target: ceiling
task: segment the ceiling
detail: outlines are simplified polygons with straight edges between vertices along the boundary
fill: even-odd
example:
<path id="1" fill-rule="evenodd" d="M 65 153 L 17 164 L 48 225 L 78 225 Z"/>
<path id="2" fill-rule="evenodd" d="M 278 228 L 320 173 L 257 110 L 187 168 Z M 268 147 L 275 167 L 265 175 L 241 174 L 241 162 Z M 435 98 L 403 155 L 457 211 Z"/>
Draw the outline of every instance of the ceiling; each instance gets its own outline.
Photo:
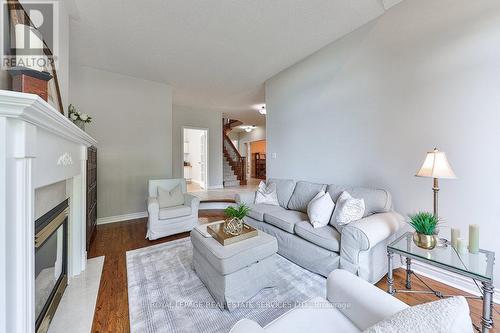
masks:
<path id="1" fill-rule="evenodd" d="M 174 90 L 174 104 L 226 109 L 228 113 L 244 111 L 258 123 L 262 118 L 257 111 L 251 111 L 255 104 L 265 102 L 263 82 L 279 72 L 342 36 L 384 13 L 387 7 L 401 0 L 216 0 L 210 1 L 196 0 L 150 0 L 146 1 L 128 0 L 76 0 L 78 15 L 71 22 L 71 62 L 141 78 L 170 84 Z"/>

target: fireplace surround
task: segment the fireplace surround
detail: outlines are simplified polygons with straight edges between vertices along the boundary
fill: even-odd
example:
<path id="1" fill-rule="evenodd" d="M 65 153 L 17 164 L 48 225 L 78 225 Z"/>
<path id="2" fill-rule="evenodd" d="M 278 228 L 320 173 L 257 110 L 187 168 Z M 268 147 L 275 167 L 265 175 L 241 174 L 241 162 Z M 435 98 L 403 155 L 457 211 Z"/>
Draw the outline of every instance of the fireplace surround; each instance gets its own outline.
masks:
<path id="1" fill-rule="evenodd" d="M 37 252 L 34 240 L 35 230 L 35 190 L 63 181 L 66 185 L 66 194 L 69 198 L 67 219 L 64 223 L 67 234 L 67 260 L 63 260 L 65 267 L 68 283 L 86 269 L 86 179 L 87 147 L 98 145 L 96 141 L 38 96 L 30 94 L 0 90 L 0 289 L 0 306 L 0 332 L 32 333 L 36 331 L 37 321 L 35 289 L 36 257 Z M 57 267 L 64 268 L 59 262 Z"/>

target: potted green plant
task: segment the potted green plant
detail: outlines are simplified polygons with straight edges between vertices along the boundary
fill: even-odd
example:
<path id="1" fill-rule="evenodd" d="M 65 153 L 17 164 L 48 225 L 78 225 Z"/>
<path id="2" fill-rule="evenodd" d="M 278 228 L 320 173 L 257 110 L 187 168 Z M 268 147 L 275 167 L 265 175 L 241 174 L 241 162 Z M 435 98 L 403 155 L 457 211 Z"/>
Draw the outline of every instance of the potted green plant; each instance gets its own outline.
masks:
<path id="1" fill-rule="evenodd" d="M 432 249 L 436 246 L 437 242 L 436 237 L 437 232 L 437 228 L 439 224 L 439 220 L 436 216 L 431 213 L 427 212 L 420 212 L 416 214 L 409 215 L 409 224 L 415 229 L 415 233 L 413 235 L 413 240 L 416 245 L 424 249 Z"/>
<path id="2" fill-rule="evenodd" d="M 250 208 L 244 204 L 241 204 L 236 207 L 230 206 L 225 209 L 224 212 L 227 217 L 226 221 L 225 221 L 223 229 L 225 233 L 233 235 L 237 235 L 241 234 L 243 226 L 243 220 L 247 215 L 250 210 Z"/>

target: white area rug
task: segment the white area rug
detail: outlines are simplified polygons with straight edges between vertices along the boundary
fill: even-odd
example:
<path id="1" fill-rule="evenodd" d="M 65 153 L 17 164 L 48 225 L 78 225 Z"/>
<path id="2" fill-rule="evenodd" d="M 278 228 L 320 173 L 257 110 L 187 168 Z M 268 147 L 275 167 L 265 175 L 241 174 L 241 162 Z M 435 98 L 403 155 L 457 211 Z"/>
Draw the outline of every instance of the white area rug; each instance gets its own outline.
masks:
<path id="1" fill-rule="evenodd" d="M 276 269 L 279 280 L 276 288 L 265 289 L 245 304 L 245 308 L 241 307 L 231 312 L 219 310 L 211 296 L 192 268 L 192 246 L 189 238 L 178 240 L 132 251 L 127 252 L 127 269 L 130 327 L 132 333 L 175 332 L 228 332 L 237 321 L 243 318 L 250 318 L 264 326 L 290 309 L 313 297 L 326 295 L 326 287 L 325 278 L 310 272 L 277 255 L 277 265 Z"/>
<path id="2" fill-rule="evenodd" d="M 71 280 L 65 291 L 57 309 L 54 317 L 50 324 L 48 333 L 87 333 L 91 331 L 95 308 L 105 256 L 101 256 L 87 260 L 87 266 L 85 271 Z"/>

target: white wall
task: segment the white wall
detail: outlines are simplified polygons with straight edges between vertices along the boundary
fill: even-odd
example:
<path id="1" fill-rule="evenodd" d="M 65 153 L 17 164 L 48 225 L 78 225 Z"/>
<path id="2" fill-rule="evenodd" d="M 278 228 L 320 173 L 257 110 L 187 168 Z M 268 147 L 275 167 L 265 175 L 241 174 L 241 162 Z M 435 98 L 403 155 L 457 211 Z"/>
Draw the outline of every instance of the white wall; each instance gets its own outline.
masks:
<path id="1" fill-rule="evenodd" d="M 498 204 L 500 177 L 500 155 L 497 148 L 500 138 L 500 3 L 496 0 L 406 0 L 391 9 L 384 15 L 270 79 L 266 86 L 268 156 L 277 152 L 277 159 L 268 159 L 268 177 L 290 177 L 328 183 L 381 186 L 392 192 L 397 210 L 404 214 L 424 210 L 432 210 L 432 180 L 413 176 L 423 161 L 425 152 L 436 146 L 446 152 L 459 179 L 441 181 L 440 213 L 448 226 L 460 227 L 463 235 L 467 235 L 468 223 L 478 223 L 481 228 L 480 246 L 500 254 Z M 495 266 L 495 280 L 500 281 L 500 264 Z M 442 234 L 448 237 L 450 231 L 446 230 Z"/>
<path id="2" fill-rule="evenodd" d="M 173 112 L 173 176 L 177 178 L 183 178 L 182 137 L 182 126 L 204 128 L 208 128 L 208 188 L 221 188 L 223 183 L 222 145 L 222 110 L 215 110 L 195 108 L 173 105 Z"/>
<path id="3" fill-rule="evenodd" d="M 84 112 L 94 117 L 92 123 L 87 126 L 87 132 L 98 141 L 98 217 L 106 217 L 146 211 L 147 183 L 149 178 L 170 178 L 172 174 L 172 90 L 170 86 L 163 84 L 86 67 L 71 65 L 70 90 L 71 102 Z"/>

